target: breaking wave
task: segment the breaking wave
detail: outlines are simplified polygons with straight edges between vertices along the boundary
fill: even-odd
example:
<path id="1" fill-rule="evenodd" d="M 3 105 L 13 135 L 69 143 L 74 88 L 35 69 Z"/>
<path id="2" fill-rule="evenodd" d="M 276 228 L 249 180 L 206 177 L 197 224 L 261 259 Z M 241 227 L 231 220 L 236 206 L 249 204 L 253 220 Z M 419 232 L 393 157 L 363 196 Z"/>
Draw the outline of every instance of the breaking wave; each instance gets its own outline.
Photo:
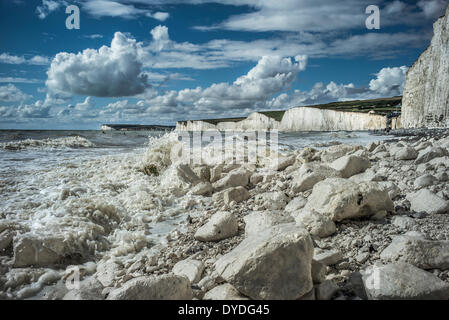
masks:
<path id="1" fill-rule="evenodd" d="M 88 148 L 93 147 L 96 145 L 84 137 L 77 136 L 72 137 L 54 138 L 49 138 L 40 140 L 34 139 L 29 139 L 17 141 L 6 142 L 0 143 L 0 149 L 9 150 L 37 149 L 48 148 L 52 149 L 75 148 Z"/>

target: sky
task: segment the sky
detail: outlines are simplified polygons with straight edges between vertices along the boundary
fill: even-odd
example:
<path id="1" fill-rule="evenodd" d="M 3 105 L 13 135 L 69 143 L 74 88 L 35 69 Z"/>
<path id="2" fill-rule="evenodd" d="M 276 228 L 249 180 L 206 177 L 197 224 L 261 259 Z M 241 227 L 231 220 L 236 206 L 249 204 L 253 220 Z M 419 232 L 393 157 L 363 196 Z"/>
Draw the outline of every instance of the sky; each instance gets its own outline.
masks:
<path id="1" fill-rule="evenodd" d="M 245 116 L 255 111 L 282 110 L 292 107 L 348 100 L 401 96 L 407 70 L 431 42 L 433 22 L 446 11 L 449 0 L 386 1 L 380 0 L 144 0 L 0 0 L 0 129 L 99 129 L 102 123 L 172 124 L 179 120 Z M 379 8 L 379 29 L 367 28 L 366 20 L 371 19 L 372 11 L 366 11 L 371 4 Z M 65 12 L 70 5 L 79 8 L 79 28 L 67 29 L 66 20 L 73 23 L 73 11 Z"/>

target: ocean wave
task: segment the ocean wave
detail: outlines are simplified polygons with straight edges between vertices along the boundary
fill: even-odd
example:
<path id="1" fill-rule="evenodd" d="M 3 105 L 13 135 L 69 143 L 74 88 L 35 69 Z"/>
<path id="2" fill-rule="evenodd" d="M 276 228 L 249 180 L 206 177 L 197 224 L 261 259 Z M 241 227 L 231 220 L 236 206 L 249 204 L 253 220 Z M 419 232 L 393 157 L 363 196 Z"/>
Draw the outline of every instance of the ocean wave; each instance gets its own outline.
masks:
<path id="1" fill-rule="evenodd" d="M 43 149 L 48 148 L 53 149 L 76 148 L 88 148 L 93 147 L 96 145 L 84 137 L 77 136 L 72 137 L 50 138 L 40 140 L 34 139 L 30 139 L 0 143 L 0 149 L 9 150 L 37 149 Z"/>

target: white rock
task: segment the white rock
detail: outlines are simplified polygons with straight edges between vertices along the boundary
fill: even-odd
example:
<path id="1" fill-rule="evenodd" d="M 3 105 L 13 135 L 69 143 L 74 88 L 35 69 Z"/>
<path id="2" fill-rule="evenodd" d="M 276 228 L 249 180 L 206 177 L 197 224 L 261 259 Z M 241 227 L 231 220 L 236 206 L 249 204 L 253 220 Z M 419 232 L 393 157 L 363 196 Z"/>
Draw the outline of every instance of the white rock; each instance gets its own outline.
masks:
<path id="1" fill-rule="evenodd" d="M 303 176 L 307 174 L 312 172 L 325 177 L 327 178 L 336 177 L 341 177 L 341 176 L 340 172 L 332 168 L 327 165 L 317 162 L 311 162 L 309 163 L 304 163 L 297 171 L 293 173 L 293 176 Z"/>
<path id="2" fill-rule="evenodd" d="M 286 196 L 284 192 L 274 191 L 276 192 L 268 192 L 260 194 L 255 197 L 255 203 L 260 206 L 268 210 L 280 210 L 284 209 L 287 204 L 288 200 L 288 197 Z"/>
<path id="3" fill-rule="evenodd" d="M 230 204 L 233 200 L 237 203 L 239 203 L 246 200 L 250 198 L 250 195 L 246 188 L 242 187 L 237 187 L 235 188 L 230 188 L 225 190 L 223 195 L 223 199 L 225 204 Z"/>
<path id="4" fill-rule="evenodd" d="M 383 187 L 386 192 L 388 192 L 390 199 L 393 199 L 400 195 L 401 195 L 401 189 L 394 183 L 390 181 L 382 181 L 378 183 L 380 184 L 379 185 Z"/>
<path id="5" fill-rule="evenodd" d="M 171 274 L 154 277 L 143 276 L 127 281 L 122 287 L 112 291 L 107 298 L 107 300 L 191 300 L 193 295 L 189 280 L 185 277 L 176 276 Z"/>
<path id="6" fill-rule="evenodd" d="M 388 179 L 383 175 L 373 169 L 367 169 L 365 172 L 354 175 L 349 178 L 352 181 L 359 183 L 359 182 L 378 181 L 384 181 Z"/>
<path id="7" fill-rule="evenodd" d="M 42 237 L 26 234 L 21 236 L 15 240 L 13 251 L 14 251 L 14 267 L 41 266 L 47 266 L 72 263 L 81 262 L 82 254 L 77 249 L 66 244 L 63 237 L 54 236 L 50 237 Z M 70 259 L 71 261 L 65 258 L 69 256 L 73 256 L 76 259 Z"/>
<path id="8" fill-rule="evenodd" d="M 418 154 L 418 152 L 412 147 L 404 147 L 400 149 L 395 153 L 395 159 L 400 160 L 414 160 L 417 158 Z"/>
<path id="9" fill-rule="evenodd" d="M 369 182 L 355 183 L 346 179 L 336 178 L 330 178 L 317 183 L 308 199 L 306 206 L 300 210 L 305 212 L 314 210 L 319 213 L 328 217 L 333 221 L 340 221 L 344 219 L 367 216 L 371 216 L 381 211 L 393 211 L 394 207 L 393 203 L 383 186 L 376 182 Z"/>
<path id="10" fill-rule="evenodd" d="M 407 199 L 409 200 L 411 205 L 410 209 L 415 212 L 426 212 L 430 214 L 435 214 L 448 213 L 449 209 L 449 202 L 439 197 L 431 191 L 427 189 L 422 189 L 417 192 L 407 195 Z"/>
<path id="11" fill-rule="evenodd" d="M 197 230 L 194 236 L 196 240 L 203 241 L 218 241 L 234 236 L 238 233 L 238 221 L 232 213 L 228 212 L 218 212 L 212 216 L 208 222 Z"/>
<path id="12" fill-rule="evenodd" d="M 281 224 L 290 223 L 295 222 L 294 218 L 290 215 L 281 211 L 273 211 L 257 211 L 250 214 L 244 217 L 245 225 L 245 235 L 246 237 L 257 234 L 273 226 Z"/>
<path id="13" fill-rule="evenodd" d="M 205 291 L 205 292 L 209 291 L 218 285 L 216 279 L 217 281 L 217 277 L 213 275 L 207 275 L 199 281 L 197 285 L 201 288 L 201 290 Z"/>
<path id="14" fill-rule="evenodd" d="M 370 167 L 370 162 L 368 159 L 358 156 L 351 155 L 347 156 L 344 156 L 336 160 L 330 164 L 330 167 L 340 172 L 343 178 L 348 178 L 356 174 L 363 172 Z"/>
<path id="15" fill-rule="evenodd" d="M 390 245 L 382 251 L 380 256 L 383 261 L 392 262 L 404 262 L 409 263 L 423 269 L 439 269 L 444 270 L 449 269 L 449 241 L 436 241 L 428 240 L 418 237 L 404 235 L 395 237 Z"/>
<path id="16" fill-rule="evenodd" d="M 198 260 L 192 259 L 188 259 L 177 262 L 176 264 L 175 264 L 172 271 L 175 275 L 187 277 L 192 284 L 197 283 L 201 278 L 201 276 L 204 270 L 204 266 L 203 262 Z"/>
<path id="17" fill-rule="evenodd" d="M 332 162 L 337 159 L 349 154 L 356 152 L 358 150 L 362 149 L 362 147 L 360 146 L 356 146 L 343 144 L 341 145 L 332 146 L 330 147 L 325 149 L 320 152 L 321 156 L 321 160 L 324 162 Z"/>
<path id="18" fill-rule="evenodd" d="M 204 295 L 203 300 L 249 300 L 249 299 L 240 294 L 231 284 L 226 283 L 221 285 L 217 286 L 209 291 Z"/>
<path id="19" fill-rule="evenodd" d="M 394 216 L 392 219 L 392 224 L 402 229 L 409 229 L 416 225 L 416 221 L 413 218 L 405 216 Z"/>
<path id="20" fill-rule="evenodd" d="M 298 196 L 289 202 L 287 206 L 285 207 L 285 211 L 288 213 L 292 213 L 298 211 L 303 208 L 306 204 L 307 203 L 307 199 L 301 196 Z"/>
<path id="21" fill-rule="evenodd" d="M 363 264 L 368 260 L 370 255 L 369 254 L 368 252 L 363 252 L 359 254 L 355 257 L 355 259 L 358 263 Z"/>
<path id="22" fill-rule="evenodd" d="M 415 164 L 420 164 L 428 162 L 433 159 L 446 156 L 449 156 L 447 149 L 445 149 L 438 147 L 429 147 L 425 149 L 420 151 L 418 156 L 416 160 L 415 159 Z"/>
<path id="23" fill-rule="evenodd" d="M 278 159 L 276 164 L 274 168 L 273 166 L 273 170 L 278 171 L 282 171 L 286 169 L 288 167 L 294 164 L 296 160 L 296 156 L 294 155 L 287 157 L 281 157 Z"/>
<path id="24" fill-rule="evenodd" d="M 343 260 L 343 256 L 341 252 L 335 249 L 330 250 L 326 250 L 317 249 L 315 252 L 313 259 L 314 260 L 323 264 L 327 266 L 334 265 Z"/>
<path id="25" fill-rule="evenodd" d="M 219 259 L 215 264 L 215 269 L 221 277 L 231 284 L 241 293 L 253 299 L 283 299 L 287 300 L 300 298 L 312 290 L 311 266 L 313 253 L 313 244 L 308 232 L 304 229 L 293 224 L 284 224 L 272 227 L 256 235 L 246 238 L 233 250 Z"/>
<path id="26" fill-rule="evenodd" d="M 422 188 L 430 186 L 436 183 L 437 179 L 433 176 L 430 174 L 424 174 L 416 179 L 414 182 L 415 189 L 416 188 Z"/>
<path id="27" fill-rule="evenodd" d="M 214 183 L 213 182 L 213 186 L 216 191 L 220 191 L 229 188 L 236 187 L 240 187 L 238 186 L 244 187 L 248 185 L 250 176 L 251 174 L 250 172 L 244 169 L 237 169 L 230 172 L 223 178 Z"/>
<path id="28" fill-rule="evenodd" d="M 369 144 L 364 147 L 370 152 L 373 152 L 375 149 L 379 144 L 376 142 L 370 142 Z"/>
<path id="29" fill-rule="evenodd" d="M 113 286 L 114 282 L 115 279 L 117 275 L 122 269 L 119 264 L 113 261 L 109 260 L 110 261 L 103 261 L 97 264 L 97 270 L 95 275 L 98 280 L 104 287 L 108 287 Z"/>
<path id="30" fill-rule="evenodd" d="M 449 300 L 449 284 L 441 280 L 436 276 L 409 264 L 403 263 L 396 263 L 383 266 L 371 266 L 364 272 L 362 277 L 367 295 L 369 299 L 376 300 Z"/>
<path id="31" fill-rule="evenodd" d="M 194 195 L 199 195 L 203 196 L 204 195 L 208 195 L 212 193 L 213 189 L 213 188 L 210 182 L 201 182 L 192 188 L 191 193 Z"/>
<path id="32" fill-rule="evenodd" d="M 293 182 L 293 186 L 292 188 L 294 193 L 303 192 L 312 189 L 315 184 L 325 179 L 326 178 L 322 175 L 314 172 L 310 172 L 299 176 L 300 175 L 294 175 Z"/>
<path id="33" fill-rule="evenodd" d="M 304 226 L 309 232 L 312 235 L 322 238 L 328 237 L 336 232 L 336 226 L 329 216 L 324 215 L 320 214 L 313 210 L 308 211 L 301 211 L 295 216 L 295 220 L 297 224 Z"/>

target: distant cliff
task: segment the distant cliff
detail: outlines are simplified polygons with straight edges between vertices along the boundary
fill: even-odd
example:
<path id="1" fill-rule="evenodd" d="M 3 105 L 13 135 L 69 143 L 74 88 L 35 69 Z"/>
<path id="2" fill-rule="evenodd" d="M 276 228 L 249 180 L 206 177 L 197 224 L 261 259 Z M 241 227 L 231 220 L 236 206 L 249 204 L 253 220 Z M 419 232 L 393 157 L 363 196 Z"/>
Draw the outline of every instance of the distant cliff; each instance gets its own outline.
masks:
<path id="1" fill-rule="evenodd" d="M 449 5 L 444 16 L 438 19 L 434 24 L 434 34 L 430 45 L 421 55 L 418 59 L 408 71 L 403 94 L 402 117 L 402 125 L 404 128 L 425 127 L 449 127 Z"/>
<path id="2" fill-rule="evenodd" d="M 104 124 L 100 127 L 102 131 L 110 131 L 114 130 L 125 131 L 153 131 L 155 130 L 160 131 L 169 130 L 173 130 L 176 128 L 173 126 L 151 125 L 147 125 L 125 124 Z"/>
<path id="3" fill-rule="evenodd" d="M 176 130 L 187 131 L 201 131 L 214 129 L 221 130 L 263 130 L 276 129 L 287 132 L 300 131 L 336 131 L 345 130 L 349 131 L 364 130 L 381 130 L 388 127 L 397 129 L 400 125 L 400 121 L 398 117 L 398 106 L 401 102 L 401 97 L 358 101 L 337 102 L 329 104 L 306 107 L 298 107 L 283 111 L 254 112 L 246 118 L 238 118 L 207 120 L 178 121 Z"/>

